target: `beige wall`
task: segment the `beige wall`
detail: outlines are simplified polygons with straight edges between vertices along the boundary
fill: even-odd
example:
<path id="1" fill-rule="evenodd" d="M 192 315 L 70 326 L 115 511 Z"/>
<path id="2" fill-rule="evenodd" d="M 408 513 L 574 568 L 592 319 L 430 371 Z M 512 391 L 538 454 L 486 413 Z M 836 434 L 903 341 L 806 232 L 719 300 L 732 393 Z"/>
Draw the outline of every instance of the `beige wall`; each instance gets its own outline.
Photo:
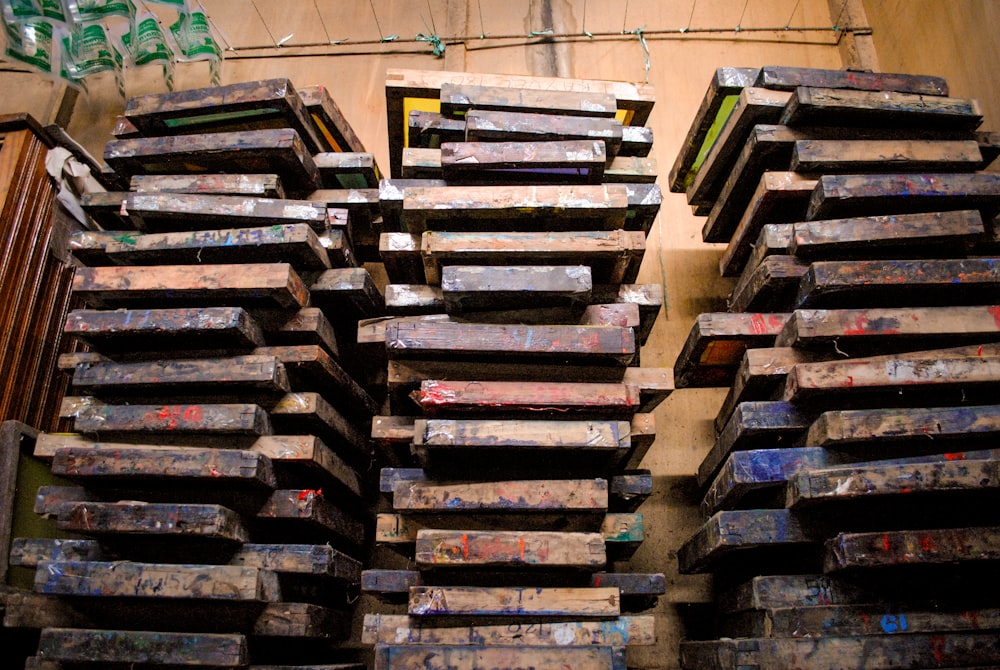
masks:
<path id="1" fill-rule="evenodd" d="M 473 40 L 465 47 L 451 45 L 444 59 L 433 59 L 426 48 L 399 44 L 336 48 L 335 52 L 372 52 L 349 56 L 226 60 L 224 74 L 226 83 L 286 75 L 299 85 L 325 84 L 381 166 L 388 166 L 385 123 L 384 72 L 387 66 L 523 74 L 560 74 L 572 77 L 642 81 L 645 65 L 638 39 L 589 39 L 582 37 L 557 47 Z M 630 652 L 630 665 L 641 667 L 677 667 L 677 643 L 685 632 L 685 604 L 709 599 L 708 579 L 676 575 L 676 550 L 700 523 L 693 473 L 713 440 L 711 423 L 723 398 L 722 389 L 677 391 L 657 412 L 658 439 L 643 464 L 654 471 L 657 493 L 643 506 L 648 538 L 631 562 L 631 570 L 667 573 L 668 592 L 657 607 L 659 645 Z M 996 28 L 1000 8 L 990 0 L 865 0 L 884 70 L 946 74 L 956 95 L 979 95 L 994 119 L 1000 99 L 991 69 L 998 61 Z M 651 125 L 663 183 L 714 70 L 721 66 L 758 66 L 776 64 L 830 68 L 841 67 L 841 58 L 830 33 L 728 33 L 682 39 L 649 37 L 651 67 L 649 79 L 658 94 Z M 645 366 L 671 366 L 697 314 L 722 309 L 732 281 L 720 279 L 716 265 L 722 248 L 700 242 L 701 219 L 694 218 L 682 195 L 668 194 L 650 238 L 639 281 L 665 284 L 667 304 L 641 357 Z M 639 28 L 679 28 L 688 25 L 692 4 L 686 1 L 636 0 L 625 3 L 589 1 L 585 26 L 592 33 Z M 98 155 L 109 138 L 114 115 L 124 109 L 109 78 L 95 81 L 90 94 L 80 98 L 69 130 Z M 784 26 L 793 8 L 792 26 L 830 26 L 828 0 L 750 0 L 742 26 Z M 481 1 L 488 34 L 524 34 L 540 27 L 539 0 Z M 3 88 L 20 92 L 0 101 L 1 109 L 20 107 L 41 115 L 50 104 L 47 88 L 30 75 L 2 75 Z M 349 34 L 358 39 L 376 36 L 365 3 L 334 3 L 326 22 L 334 38 Z M 478 2 L 436 1 L 436 21 L 441 34 L 480 34 Z M 691 27 L 736 26 L 745 3 L 734 0 L 698 0 Z M 410 35 L 424 29 L 419 20 L 409 32 L 398 26 L 413 25 L 413 2 L 378 2 L 383 32 Z M 582 33 L 584 0 L 550 0 L 555 31 Z M 182 88 L 208 85 L 206 65 L 182 66 L 177 80 Z M 130 73 L 129 94 L 160 90 L 157 72 Z M 254 16 L 217 17 L 229 36 L 251 32 Z M 313 3 L 279 3 L 294 14 Z M 365 598 L 361 609 L 377 607 Z"/>

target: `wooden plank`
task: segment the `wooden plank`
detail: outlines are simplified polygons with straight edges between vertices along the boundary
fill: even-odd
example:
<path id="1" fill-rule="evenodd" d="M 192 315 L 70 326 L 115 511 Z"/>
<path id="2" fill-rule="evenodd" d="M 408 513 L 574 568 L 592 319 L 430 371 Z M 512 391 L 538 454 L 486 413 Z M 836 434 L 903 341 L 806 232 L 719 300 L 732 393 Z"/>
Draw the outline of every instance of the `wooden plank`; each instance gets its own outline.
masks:
<path id="1" fill-rule="evenodd" d="M 266 435 L 271 433 L 271 427 L 266 411 L 256 404 L 242 403 L 223 404 L 117 405 L 103 403 L 91 397 L 64 397 L 60 416 L 72 418 L 74 427 L 79 432 L 112 435 L 119 433 L 148 433 L 210 434 L 235 436 L 244 435 Z"/>
<path id="2" fill-rule="evenodd" d="M 264 228 L 244 228 L 123 236 L 106 244 L 105 252 L 110 260 L 116 265 L 146 265 L 236 263 L 264 263 L 276 261 L 287 262 L 299 271 L 328 269 L 331 264 L 326 250 L 308 223 L 274 225 Z"/>
<path id="3" fill-rule="evenodd" d="M 927 75 L 923 75 L 826 69 L 780 66 L 765 66 L 760 69 L 755 81 L 755 85 L 780 90 L 793 90 L 801 86 L 819 87 L 873 91 L 893 91 L 931 96 L 947 96 L 949 92 L 948 85 L 944 78 Z"/>
<path id="4" fill-rule="evenodd" d="M 538 230 L 541 225 L 544 230 L 611 230 L 623 228 L 628 207 L 628 196 L 624 185 L 603 185 L 459 186 L 406 188 L 403 193 L 402 219 L 405 231 L 418 235 L 425 230 L 443 227 L 449 230 L 466 231 L 488 230 L 501 232 Z"/>
<path id="5" fill-rule="evenodd" d="M 521 588 L 483 587 L 449 587 L 428 586 L 411 588 L 408 615 L 420 617 L 458 616 L 515 616 L 603 618 L 617 617 L 620 613 L 619 604 L 619 591 L 615 588 Z"/>
<path id="6" fill-rule="evenodd" d="M 507 360 L 514 362 L 522 360 L 556 360 L 562 362 L 577 361 L 598 364 L 626 366 L 634 359 L 636 351 L 633 331 L 629 328 L 598 326 L 570 326 L 548 325 L 530 326 L 440 322 L 392 322 L 386 326 L 386 349 L 390 358 L 409 358 L 444 355 L 465 357 L 504 354 Z"/>
<path id="7" fill-rule="evenodd" d="M 377 410 L 377 404 L 365 390 L 322 347 L 315 345 L 285 345 L 287 346 L 261 347 L 254 350 L 256 355 L 272 357 L 280 361 L 287 371 L 293 388 L 300 394 L 319 393 L 339 407 L 347 407 L 372 414 Z"/>
<path id="8" fill-rule="evenodd" d="M 361 563 L 326 544 L 253 544 L 247 543 L 229 561 L 229 565 L 250 567 L 285 575 L 306 575 L 320 577 L 354 585 L 360 583 L 361 571 Z"/>
<path id="9" fill-rule="evenodd" d="M 579 325 L 612 326 L 638 328 L 641 323 L 638 305 L 634 304 L 591 304 L 586 307 L 579 321 Z"/>
<path id="10" fill-rule="evenodd" d="M 486 420 L 418 419 L 413 422 L 412 441 L 415 446 L 438 447 L 459 447 L 480 448 L 492 445 L 499 447 L 536 447 L 545 446 L 578 449 L 621 449 L 629 446 L 630 425 L 627 421 L 547 420 Z"/>
<path id="11" fill-rule="evenodd" d="M 796 291 L 799 287 L 801 278 L 805 276 L 810 265 L 790 255 L 773 255 L 765 258 L 754 268 L 747 266 L 734 287 L 728 303 L 729 309 L 734 312 L 789 312 L 795 303 Z"/>
<path id="12" fill-rule="evenodd" d="M 841 533 L 827 541 L 824 565 L 824 572 L 920 564 L 925 565 L 960 563 L 967 565 L 989 561 L 1000 561 L 1000 527 L 973 527 L 926 530 L 906 530 L 879 532 Z"/>
<path id="13" fill-rule="evenodd" d="M 779 556 L 786 560 L 793 560 L 802 567 L 810 566 L 812 552 L 806 551 L 804 557 L 795 550 L 816 549 L 823 536 L 814 528 L 806 526 L 788 510 L 737 510 L 717 512 L 692 536 L 681 547 L 677 554 L 680 574 L 690 574 L 721 571 L 726 568 L 734 570 L 753 570 L 755 565 L 752 561 L 755 554 L 762 556 L 761 561 L 774 561 L 780 565 Z M 772 554 L 777 549 L 781 554 Z"/>
<path id="14" fill-rule="evenodd" d="M 883 603 L 878 594 L 854 582 L 823 574 L 797 574 L 793 575 L 768 575 L 758 576 L 720 593 L 717 599 L 719 609 L 726 613 L 779 608 L 799 608 L 838 605 Z"/>
<path id="15" fill-rule="evenodd" d="M 652 183 L 623 183 L 628 200 L 628 209 L 626 213 L 625 230 L 640 231 L 647 235 L 651 229 L 658 213 L 662 202 L 662 192 L 658 184 Z"/>
<path id="16" fill-rule="evenodd" d="M 303 195 L 321 187 L 318 170 L 299 134 L 293 129 L 264 130 L 208 133 L 170 137 L 155 137 L 112 140 L 105 146 L 104 159 L 115 171 L 129 178 L 136 174 L 174 174 L 182 164 L 189 171 L 213 172 L 275 173 L 280 176 L 287 192 L 293 195 Z"/>
<path id="17" fill-rule="evenodd" d="M 103 560 L 104 553 L 99 543 L 95 540 L 83 539 L 37 538 L 20 538 L 13 538 L 9 555 L 10 565 L 34 568 L 41 562 L 45 561 L 66 562 L 79 562 Z"/>
<path id="18" fill-rule="evenodd" d="M 328 144 L 311 123 L 304 102 L 288 78 L 276 78 L 213 87 L 147 94 L 130 98 L 126 106 L 124 116 L 141 134 L 152 136 L 203 133 L 207 130 L 236 130 L 270 128 L 294 128 L 301 137 L 310 153 L 329 150 Z"/>
<path id="19" fill-rule="evenodd" d="M 829 466 L 839 462 L 820 447 L 786 448 L 734 451 L 728 455 L 703 496 L 700 507 L 703 515 L 709 517 L 719 510 L 752 507 L 772 507 L 782 490 L 785 483 L 802 472 Z"/>
<path id="20" fill-rule="evenodd" d="M 865 667 L 871 670 L 885 670 L 890 668 L 963 667 L 996 663 L 1000 655 L 1000 644 L 993 633 L 920 634 L 835 637 L 814 639 L 800 638 L 754 638 L 705 641 L 687 641 L 681 643 L 681 667 L 691 670 L 734 670 L 740 667 L 797 667 L 803 670 L 834 670 L 844 667 L 844 659 L 864 659 Z"/>
<path id="21" fill-rule="evenodd" d="M 554 511 L 592 513 L 606 512 L 608 505 L 608 482 L 603 479 L 582 480 L 564 479 L 526 480 L 479 482 L 459 482 L 455 481 L 437 482 L 405 481 L 397 482 L 393 491 L 393 508 L 400 511 L 460 513 L 474 511 L 484 514 L 491 512 L 529 514 L 533 512 L 549 512 Z"/>
<path id="22" fill-rule="evenodd" d="M 843 141 L 824 140 L 799 140 L 795 144 L 790 166 L 793 171 L 824 174 L 838 173 L 893 172 L 971 172 L 979 169 L 983 159 L 977 142 L 973 140 L 958 141 L 936 140 L 866 140 Z"/>
<path id="23" fill-rule="evenodd" d="M 793 234 L 793 224 L 765 224 L 761 230 L 756 242 L 753 244 L 745 263 L 740 269 L 741 273 L 746 267 L 756 267 L 762 263 L 764 259 L 774 255 L 795 255 L 789 250 Z M 720 260 L 720 269 L 724 277 L 726 269 Z"/>
<path id="24" fill-rule="evenodd" d="M 388 281 L 395 284 L 423 284 L 427 283 L 424 272 L 423 261 L 421 255 L 421 237 L 400 232 L 388 232 L 380 234 L 379 241 L 379 252 L 382 258 Z M 389 297 L 389 285 L 385 290 L 387 302 Z"/>
<path id="25" fill-rule="evenodd" d="M 82 502 L 66 505 L 58 512 L 57 525 L 58 529 L 88 535 L 106 536 L 111 535 L 137 537 L 171 536 L 175 538 L 188 537 L 230 544 L 246 542 L 248 538 L 247 532 L 237 515 L 229 509 L 216 505 L 201 505 L 130 502 L 109 503 L 105 502 Z"/>
<path id="26" fill-rule="evenodd" d="M 389 232 L 405 232 L 406 228 L 403 223 L 403 206 L 406 190 L 412 188 L 441 188 L 448 187 L 447 182 L 441 179 L 405 179 L 398 177 L 390 179 L 384 179 L 380 182 L 377 196 L 383 221 L 383 229 Z M 399 174 L 398 166 L 395 173 Z"/>
<path id="27" fill-rule="evenodd" d="M 557 664 L 566 670 L 625 670 L 624 652 L 606 646 L 576 647 L 557 649 L 550 647 L 479 647 L 436 645 L 381 645 L 376 648 L 375 669 L 380 670 L 396 669 L 405 670 L 474 670 L 478 668 L 489 668 L 497 670 L 513 670 L 526 667 L 553 667 Z"/>
<path id="28" fill-rule="evenodd" d="M 557 380 L 563 382 L 620 382 L 629 368 L 613 367 L 597 362 L 564 363 L 537 361 L 516 362 L 496 361 L 485 367 L 480 361 L 452 358 L 446 359 L 427 356 L 419 359 L 390 359 L 388 363 L 388 380 L 390 388 L 396 391 L 416 388 L 423 379 L 435 379 L 446 378 L 497 381 L 548 381 Z"/>
<path id="29" fill-rule="evenodd" d="M 349 320 L 379 316 L 385 313 L 384 298 L 367 269 L 362 267 L 336 268 L 323 272 L 310 287 L 311 299 L 329 315 L 338 315 L 333 318 L 334 324 Z"/>
<path id="30" fill-rule="evenodd" d="M 578 116 L 614 117 L 617 111 L 617 102 L 613 94 L 588 91 L 564 91 L 478 85 L 444 82 L 440 88 L 441 113 L 450 116 L 472 109 L 502 111 L 514 111 L 534 113 L 554 113 L 563 115 Z"/>
<path id="31" fill-rule="evenodd" d="M 840 260 L 880 257 L 889 258 L 903 254 L 908 258 L 944 256 L 950 248 L 955 256 L 964 255 L 972 244 L 984 237 L 986 232 L 980 213 L 974 209 L 957 211 L 859 217 L 851 219 L 836 219 L 794 223 L 789 253 L 805 259 L 833 258 Z"/>
<path id="32" fill-rule="evenodd" d="M 116 240 L 119 236 L 130 237 L 137 233 L 130 227 L 129 231 L 109 230 L 85 230 L 72 232 L 69 236 L 69 248 L 75 258 L 82 264 L 87 266 L 110 265 L 114 263 L 106 254 L 105 249 L 108 243 Z"/>
<path id="33" fill-rule="evenodd" d="M 174 175 L 134 175 L 130 181 L 129 190 L 138 193 L 189 193 L 209 195 L 236 195 L 280 199 L 285 199 L 284 189 L 279 176 L 275 174 L 176 174 Z"/>
<path id="34" fill-rule="evenodd" d="M 299 541 L 313 537 L 322 542 L 330 542 L 352 554 L 356 554 L 356 548 L 363 546 L 364 538 L 364 523 L 346 514 L 322 494 L 322 489 L 289 489 L 275 491 L 256 515 L 256 520 L 261 529 L 277 539 L 294 538 Z"/>
<path id="35" fill-rule="evenodd" d="M 629 470 L 617 475 L 612 476 L 609 481 L 610 491 L 609 508 L 616 511 L 635 511 L 653 492 L 653 484 L 652 475 L 649 470 Z"/>
<path id="36" fill-rule="evenodd" d="M 24 467 L 21 457 L 22 451 L 28 452 L 32 441 L 39 435 L 37 430 L 26 424 L 19 421 L 8 420 L 0 423 L 0 496 L 0 500 L 4 501 L 0 509 L 0 577 L 5 584 L 7 579 L 12 538 L 14 531 L 15 517 L 14 510 L 19 488 L 19 473 Z"/>
<path id="37" fill-rule="evenodd" d="M 728 68 L 718 68 L 714 73 L 708 88 L 701 102 L 668 176 L 669 189 L 673 192 L 684 192 L 695 175 L 701 160 L 714 143 L 718 128 L 722 125 L 730 112 L 736 98 L 745 86 L 753 86 L 760 70 L 754 68 Z"/>
<path id="38" fill-rule="evenodd" d="M 737 406 L 744 402 L 768 400 L 773 397 L 776 391 L 783 385 L 789 370 L 796 364 L 826 358 L 811 352 L 798 350 L 790 347 L 750 348 L 744 354 L 733 382 L 716 417 L 714 425 L 717 433 L 722 432 Z"/>
<path id="39" fill-rule="evenodd" d="M 604 183 L 611 183 L 641 185 L 654 185 L 658 175 L 658 164 L 654 156 L 650 155 L 643 157 L 621 156 L 614 158 L 605 170 L 603 179 Z M 647 233 L 649 229 L 644 229 Z"/>
<path id="40" fill-rule="evenodd" d="M 39 563 L 34 588 L 37 593 L 66 596 L 108 597 L 239 601 L 252 602 L 277 602 L 281 596 L 276 573 L 255 568 L 235 566 L 138 563 L 129 561 L 101 562 L 46 562 Z"/>
<path id="41" fill-rule="evenodd" d="M 950 445 L 955 444 L 990 442 L 1000 433 L 1000 405 L 967 406 L 957 407 L 904 408 L 851 410 L 833 410 L 822 413 L 810 426 L 805 439 L 806 445 L 840 449 L 863 446 L 869 443 L 875 445 L 909 441 L 929 435 L 935 442 L 942 441 Z"/>
<path id="42" fill-rule="evenodd" d="M 957 174 L 938 173 L 921 174 L 831 175 L 822 175 L 811 197 L 806 216 L 807 220 L 951 210 L 976 208 L 994 214 L 1000 206 L 1000 175 L 989 173 Z"/>
<path id="43" fill-rule="evenodd" d="M 257 314 L 265 333 L 265 338 L 268 345 L 275 346 L 302 346 L 319 345 L 335 359 L 338 355 L 339 349 L 335 328 L 321 309 L 314 307 L 306 307 L 291 315 L 284 311 Z"/>
<path id="44" fill-rule="evenodd" d="M 711 206 L 719 194 L 736 157 L 746 142 L 753 127 L 758 124 L 773 124 L 777 123 L 792 93 L 747 86 L 740 91 L 729 115 L 719 132 L 711 148 L 704 157 L 696 174 L 686 190 L 688 204 L 696 206 Z"/>
<path id="45" fill-rule="evenodd" d="M 991 257 L 982 258 L 956 259 L 847 261 L 820 261 L 810 264 L 802 277 L 794 303 L 795 308 L 888 307 L 989 304 L 995 300 L 1000 283 L 1000 259 Z"/>
<path id="46" fill-rule="evenodd" d="M 422 529 L 417 532 L 415 558 L 417 566 L 424 569 L 451 568 L 551 568 L 592 570 L 604 566 L 607 560 L 603 537 L 598 533 L 550 532 L 544 531 L 502 531 L 486 532 Z"/>
<path id="47" fill-rule="evenodd" d="M 978 101 L 973 99 L 883 91 L 870 91 L 800 86 L 795 89 L 781 116 L 780 123 L 787 125 L 854 125 L 931 128 L 974 130 L 982 123 L 983 117 Z"/>
<path id="48" fill-rule="evenodd" d="M 249 660 L 245 636 L 238 634 L 204 634 L 109 630 L 88 630 L 57 628 L 49 628 L 41 632 L 38 650 L 39 657 L 44 660 L 65 663 L 112 663 L 222 667 L 234 667 L 245 666 Z"/>
<path id="49" fill-rule="evenodd" d="M 726 386 L 730 384 L 744 354 L 748 349 L 774 346 L 774 338 L 779 334 L 790 314 L 784 313 L 761 313 L 745 314 L 725 312 L 699 314 L 674 364 L 675 384 L 677 388 L 709 386 Z"/>
<path id="50" fill-rule="evenodd" d="M 271 396 L 286 394 L 290 389 L 287 372 L 282 362 L 276 356 L 263 354 L 209 359 L 181 359 L 131 363 L 104 362 L 82 363 L 74 370 L 71 384 L 77 393 L 96 394 L 103 398 L 119 397 L 122 393 L 131 396 L 160 396 L 176 394 L 187 396 L 203 394 L 238 394 Z"/>
<path id="51" fill-rule="evenodd" d="M 467 138 L 467 119 L 448 117 L 436 112 L 410 110 L 407 119 L 408 126 L 406 148 L 438 148 L 443 142 L 462 141 Z M 469 111 L 466 117 L 478 112 Z M 483 138 L 470 138 L 470 140 L 478 141 Z M 500 116 L 508 116 L 505 112 Z"/>
<path id="52" fill-rule="evenodd" d="M 542 646 L 562 647 L 599 646 L 609 645 L 617 647 L 650 646 L 655 643 L 654 620 L 652 616 L 624 616 L 605 621 L 542 621 L 530 624 L 515 623 L 502 625 L 435 626 L 415 620 L 404 615 L 382 614 L 365 614 L 361 641 L 366 644 L 450 645 L 523 647 Z"/>
<path id="53" fill-rule="evenodd" d="M 995 497 L 1000 483 L 1000 462 L 995 459 L 962 460 L 956 461 L 883 465 L 870 464 L 809 469 L 789 481 L 786 506 L 795 509 L 818 505 L 829 506 L 868 499 L 883 499 L 888 496 L 933 497 L 941 502 L 961 500 L 963 495 L 973 501 L 981 497 L 985 500 L 991 495 Z"/>
<path id="54" fill-rule="evenodd" d="M 582 140 L 597 140 L 604 143 L 608 162 L 625 149 L 625 155 L 643 155 L 643 149 L 647 154 L 652 142 L 634 141 L 625 148 L 624 129 L 621 123 L 615 119 L 587 116 L 570 116 L 566 115 L 472 109 L 468 111 L 465 118 L 464 135 L 458 139 L 444 141 L 497 142 L 544 142 Z M 411 129 L 414 115 L 411 111 Z M 411 141 L 410 146 L 418 146 Z"/>
<path id="55" fill-rule="evenodd" d="M 931 349 L 938 347 L 991 342 L 1000 340 L 1000 306 L 976 307 L 928 307 L 880 309 L 795 310 L 776 339 L 775 346 L 827 350 L 836 349 L 850 356 L 887 351 Z"/>
<path id="56" fill-rule="evenodd" d="M 500 414 L 530 412 L 545 415 L 566 415 L 593 414 L 595 418 L 628 418 L 640 409 L 640 387 L 621 384 L 546 382 L 520 382 L 423 380 L 413 398 L 426 414 L 432 416 L 443 412 L 484 413 L 494 416 Z"/>
<path id="57" fill-rule="evenodd" d="M 247 311 L 239 307 L 208 307 L 200 308 L 93 310 L 74 309 L 67 315 L 63 332 L 82 340 L 106 354 L 143 348 L 153 351 L 180 349 L 190 350 L 192 341 L 196 341 L 207 349 L 226 349 L 249 350 L 264 343 L 264 335 L 259 325 Z"/>
<path id="58" fill-rule="evenodd" d="M 253 624 L 253 634 L 259 638 L 270 638 L 280 643 L 281 638 L 287 638 L 289 642 L 312 641 L 324 642 L 334 640 L 347 640 L 350 636 L 350 618 L 344 613 L 330 608 L 309 603 L 269 603 Z M 292 666 L 263 666 L 251 665 L 249 669 L 271 668 L 293 670 L 364 670 L 364 664 L 347 664 Z"/>
<path id="59" fill-rule="evenodd" d="M 617 505 L 623 507 L 634 500 L 642 501 L 652 493 L 652 477 L 649 470 L 631 470 L 609 477 L 609 506 L 613 507 Z M 425 482 L 430 479 L 422 468 L 407 468 L 385 467 L 380 470 L 379 489 L 382 494 L 392 494 L 398 482 Z M 414 420 L 409 420 L 409 430 L 405 431 L 401 426 L 404 417 L 377 417 L 375 423 L 382 419 L 393 419 L 397 421 L 398 441 L 410 442 L 413 436 L 412 425 Z M 379 430 L 385 435 L 388 431 L 382 425 Z"/>
<path id="60" fill-rule="evenodd" d="M 816 180 L 789 171 L 767 171 L 762 175 L 748 204 L 736 222 L 728 244 L 719 263 L 720 271 L 723 276 L 738 276 L 745 267 L 756 267 L 756 263 L 750 263 L 749 259 L 755 250 L 753 246 L 768 224 L 790 223 L 804 219 L 811 195 L 816 185 Z"/>
<path id="61" fill-rule="evenodd" d="M 377 188 L 382 176 L 373 154 L 361 152 L 325 152 L 313 155 L 324 188 L 329 189 L 343 188 L 352 189 Z"/>
<path id="62" fill-rule="evenodd" d="M 334 151 L 365 152 L 364 146 L 353 130 L 350 124 L 339 109 L 327 88 L 321 85 L 314 85 L 301 88 L 298 92 L 301 99 L 307 110 L 314 127 Z"/>
<path id="63" fill-rule="evenodd" d="M 787 402 L 777 401 L 757 401 L 738 404 L 724 428 L 717 437 L 711 449 L 699 467 L 697 477 L 699 486 L 706 485 L 730 452 L 758 448 L 770 448 L 789 446 L 809 428 L 812 420 L 811 414 Z"/>
<path id="64" fill-rule="evenodd" d="M 308 305 L 309 294 L 301 280 L 289 264 L 281 263 L 200 266 L 193 272 L 191 266 L 121 267 L 78 268 L 74 276 L 72 288 L 75 295 L 89 305 L 108 308 L 127 307 L 139 303 L 144 308 L 157 308 L 161 306 L 197 306 L 209 303 L 213 306 L 239 305 L 244 306 L 265 305 L 284 308 L 299 308 Z"/>
<path id="65" fill-rule="evenodd" d="M 444 142 L 440 149 L 441 177 L 450 182 L 523 182 L 560 183 L 564 182 L 598 184 L 604 181 L 605 166 L 611 159 L 607 158 L 604 140 L 562 140 L 541 142 L 534 141 Z"/>
<path id="66" fill-rule="evenodd" d="M 170 449 L 162 448 L 154 450 L 140 446 L 130 447 L 62 447 L 55 451 L 51 466 L 52 474 L 85 482 L 89 485 L 96 486 L 154 480 L 168 480 L 178 486 L 210 479 L 219 487 L 239 485 L 251 488 L 272 489 L 278 484 L 270 460 L 259 453 L 234 449 L 212 449 L 183 447 Z"/>
<path id="67" fill-rule="evenodd" d="M 649 155 L 652 149 L 653 139 L 653 129 L 642 126 L 629 125 L 622 128 L 622 145 L 618 152 L 619 156 L 637 156 L 644 157 Z"/>
<path id="68" fill-rule="evenodd" d="M 378 189 L 320 189 L 307 194 L 308 200 L 326 206 L 329 212 L 337 212 L 336 220 L 330 223 L 331 227 L 343 228 L 345 223 L 349 234 L 349 241 L 357 256 L 359 262 L 377 261 L 378 236 L 382 229 L 381 208 Z"/>
<path id="69" fill-rule="evenodd" d="M 443 268 L 441 278 L 442 293 L 446 309 L 450 314 L 500 310 L 537 310 L 544 311 L 548 308 L 564 308 L 579 313 L 590 300 L 593 283 L 590 267 L 583 265 L 561 266 L 476 266 L 448 266 Z"/>

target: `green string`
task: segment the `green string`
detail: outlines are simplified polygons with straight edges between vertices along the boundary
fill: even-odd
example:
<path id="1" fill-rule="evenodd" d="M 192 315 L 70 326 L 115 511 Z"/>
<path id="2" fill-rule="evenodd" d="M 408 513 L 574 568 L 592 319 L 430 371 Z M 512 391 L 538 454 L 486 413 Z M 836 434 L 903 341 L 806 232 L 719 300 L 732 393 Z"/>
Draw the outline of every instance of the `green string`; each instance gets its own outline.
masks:
<path id="1" fill-rule="evenodd" d="M 419 42 L 428 42 L 432 47 L 433 55 L 436 57 L 441 57 L 445 51 L 445 45 L 437 34 L 426 35 L 423 33 L 418 33 L 415 39 Z"/>
<path id="2" fill-rule="evenodd" d="M 651 66 L 650 51 L 644 35 L 644 30 L 645 26 L 629 31 L 622 31 L 626 34 L 633 34 L 637 36 L 640 42 L 642 48 L 645 61 L 645 80 L 647 84 L 648 82 L 649 73 Z"/>
<path id="3" fill-rule="evenodd" d="M 554 35 L 554 29 L 546 29 L 548 30 L 536 31 L 529 31 L 529 37 L 537 37 L 549 35 Z"/>

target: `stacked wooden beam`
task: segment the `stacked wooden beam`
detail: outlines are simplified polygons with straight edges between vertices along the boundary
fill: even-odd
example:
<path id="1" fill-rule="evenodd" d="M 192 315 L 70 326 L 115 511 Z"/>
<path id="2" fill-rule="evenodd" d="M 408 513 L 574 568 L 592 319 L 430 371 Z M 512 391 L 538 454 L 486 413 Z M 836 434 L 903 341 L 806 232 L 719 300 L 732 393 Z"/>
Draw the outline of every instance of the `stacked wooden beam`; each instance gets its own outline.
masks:
<path id="1" fill-rule="evenodd" d="M 643 539 L 642 515 L 636 510 L 652 489 L 650 472 L 637 469 L 655 434 L 652 410 L 673 388 L 671 370 L 638 367 L 638 353 L 663 300 L 661 286 L 634 284 L 649 228 L 659 206 L 659 188 L 633 172 L 625 183 L 609 178 L 611 170 L 648 154 L 651 137 L 644 129 L 622 125 L 612 83 L 524 79 L 452 84 L 446 80 L 432 91 L 440 111 L 410 113 L 409 132 L 390 148 L 403 174 L 381 185 L 385 230 L 379 244 L 390 283 L 385 292 L 388 317 L 359 324 L 358 340 L 387 366 L 389 414 L 374 418 L 372 433 L 390 467 L 381 470 L 384 513 L 377 515 L 376 541 L 403 554 L 410 569 L 391 569 L 402 560 L 385 550 L 362 576 L 364 590 L 405 606 L 404 612 L 367 615 L 363 640 L 375 646 L 376 668 L 416 667 L 439 668 L 518 667 L 624 668 L 626 646 L 654 643 L 653 617 L 631 614 L 650 607 L 664 590 L 663 574 L 630 574 L 624 562 Z M 387 83 L 392 125 L 394 91 L 426 96 L 424 75 L 409 73 L 410 87 L 391 74 Z M 553 91 L 542 84 L 560 81 Z"/>
<path id="2" fill-rule="evenodd" d="M 351 617 L 372 520 L 365 477 L 373 459 L 367 427 L 379 408 L 378 395 L 353 351 L 357 320 L 382 314 L 382 297 L 354 253 L 372 234 L 372 209 L 361 215 L 329 204 L 346 202 L 354 185 L 376 194 L 377 170 L 327 95 L 319 93 L 316 112 L 286 79 L 134 98 L 128 103 L 129 138 L 110 141 L 104 157 L 133 190 L 91 195 L 84 204 L 100 225 L 70 240 L 79 262 L 72 294 L 84 306 L 69 313 L 64 332 L 89 344 L 89 352 L 63 357 L 71 385 L 61 412 L 72 420 L 75 434 L 39 434 L 33 455 L 47 461 L 59 484 L 39 489 L 34 512 L 52 520 L 58 538 L 18 538 L 12 550 L 12 565 L 34 569 L 34 588 L 7 602 L 5 625 L 41 629 L 36 667 L 100 663 L 103 667 L 207 665 L 214 667 L 359 667 L 335 647 L 350 636 Z M 331 176 L 323 166 L 336 163 L 339 171 Z"/>
<path id="3" fill-rule="evenodd" d="M 759 70 L 719 70 L 671 175 L 671 189 L 685 192 L 696 212 L 706 216 L 704 241 L 729 243 L 719 263 L 723 276 L 738 276 L 727 313 L 701 315 L 675 365 L 677 387 L 730 387 L 715 424 L 718 438 L 697 472 L 706 524 L 680 549 L 681 573 L 715 573 L 719 639 L 682 642 L 681 666 L 692 669 L 754 667 L 841 668 L 848 657 L 869 668 L 982 666 L 1000 663 L 1000 595 L 990 577 L 1000 560 L 1000 455 L 997 451 L 1000 335 L 1000 179 L 983 169 L 997 156 L 997 135 L 976 130 L 982 118 L 975 100 L 949 97 L 946 83 L 937 77 L 766 67 Z"/>

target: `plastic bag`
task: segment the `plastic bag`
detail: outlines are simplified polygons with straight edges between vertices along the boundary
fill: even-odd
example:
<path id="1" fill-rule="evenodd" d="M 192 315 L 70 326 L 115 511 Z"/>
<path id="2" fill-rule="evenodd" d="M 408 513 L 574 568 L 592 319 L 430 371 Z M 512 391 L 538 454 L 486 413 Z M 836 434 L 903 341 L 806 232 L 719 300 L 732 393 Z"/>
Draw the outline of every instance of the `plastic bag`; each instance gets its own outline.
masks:
<path id="1" fill-rule="evenodd" d="M 170 32 L 179 49 L 179 59 L 188 61 L 207 60 L 219 60 L 221 51 L 211 32 L 207 15 L 200 4 L 189 10 L 180 11 L 177 21 L 170 26 Z"/>
<path id="2" fill-rule="evenodd" d="M 73 30 L 66 33 L 61 42 L 65 56 L 66 69 L 69 76 L 75 79 L 79 79 L 95 73 L 116 69 L 115 55 L 104 25 L 99 23 L 78 26 Z"/>
<path id="3" fill-rule="evenodd" d="M 133 13 L 133 9 L 127 0 L 66 0 L 65 7 L 71 20 L 78 23 L 99 21 L 110 16 L 121 16 L 130 17 Z"/>

